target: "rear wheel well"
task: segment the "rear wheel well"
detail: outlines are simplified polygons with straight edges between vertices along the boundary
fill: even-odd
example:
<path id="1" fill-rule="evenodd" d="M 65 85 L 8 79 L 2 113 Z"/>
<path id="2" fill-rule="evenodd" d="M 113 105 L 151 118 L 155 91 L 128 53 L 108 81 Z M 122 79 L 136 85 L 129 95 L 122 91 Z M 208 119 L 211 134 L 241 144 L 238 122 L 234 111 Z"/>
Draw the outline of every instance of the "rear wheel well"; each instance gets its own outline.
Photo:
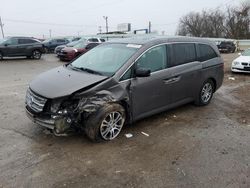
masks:
<path id="1" fill-rule="evenodd" d="M 215 79 L 211 77 L 212 78 L 207 79 L 210 80 L 213 82 L 214 86 L 214 91 L 212 92 L 215 92 L 217 87 L 217 84 Z"/>

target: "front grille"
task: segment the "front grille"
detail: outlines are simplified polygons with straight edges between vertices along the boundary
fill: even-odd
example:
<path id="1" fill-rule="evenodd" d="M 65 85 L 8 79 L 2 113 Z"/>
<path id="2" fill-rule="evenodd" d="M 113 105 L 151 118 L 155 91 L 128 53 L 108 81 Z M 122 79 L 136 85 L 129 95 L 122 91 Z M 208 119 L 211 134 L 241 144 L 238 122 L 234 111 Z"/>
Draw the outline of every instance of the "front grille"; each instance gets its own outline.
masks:
<path id="1" fill-rule="evenodd" d="M 242 62 L 244 63 L 240 63 L 244 66 L 248 66 L 248 63 Z"/>
<path id="2" fill-rule="evenodd" d="M 26 95 L 26 100 L 25 102 L 27 106 L 35 112 L 40 113 L 38 112 L 42 112 L 46 102 L 47 102 L 47 99 L 39 96 L 37 95 L 29 89 L 28 88 Z"/>

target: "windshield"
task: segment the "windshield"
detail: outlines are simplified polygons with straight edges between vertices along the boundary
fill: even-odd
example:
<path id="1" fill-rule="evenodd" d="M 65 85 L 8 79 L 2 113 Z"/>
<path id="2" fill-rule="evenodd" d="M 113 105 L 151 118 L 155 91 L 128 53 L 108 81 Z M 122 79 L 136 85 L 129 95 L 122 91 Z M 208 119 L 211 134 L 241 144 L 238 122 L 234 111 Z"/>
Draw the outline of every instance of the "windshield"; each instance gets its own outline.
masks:
<path id="1" fill-rule="evenodd" d="M 0 44 L 1 44 L 7 41 L 9 39 L 7 38 L 3 38 L 5 39 L 0 39 Z"/>
<path id="2" fill-rule="evenodd" d="M 102 45 L 94 48 L 83 55 L 71 63 L 72 66 L 76 68 L 81 69 L 80 68 L 93 70 L 93 71 L 101 73 L 103 75 L 108 76 L 112 76 L 117 70 L 123 66 L 126 62 L 138 49 L 139 48 L 132 47 L 126 44 L 105 44 L 107 45 Z"/>
<path id="3" fill-rule="evenodd" d="M 45 43 L 50 42 L 54 39 L 49 38 L 51 39 L 47 39 L 43 41 Z"/>
<path id="4" fill-rule="evenodd" d="M 69 47 L 72 47 L 78 43 L 80 42 L 78 41 L 74 41 L 69 43 L 65 46 Z"/>
<path id="5" fill-rule="evenodd" d="M 250 56 L 250 49 L 248 49 L 246 50 L 242 53 L 242 56 Z"/>

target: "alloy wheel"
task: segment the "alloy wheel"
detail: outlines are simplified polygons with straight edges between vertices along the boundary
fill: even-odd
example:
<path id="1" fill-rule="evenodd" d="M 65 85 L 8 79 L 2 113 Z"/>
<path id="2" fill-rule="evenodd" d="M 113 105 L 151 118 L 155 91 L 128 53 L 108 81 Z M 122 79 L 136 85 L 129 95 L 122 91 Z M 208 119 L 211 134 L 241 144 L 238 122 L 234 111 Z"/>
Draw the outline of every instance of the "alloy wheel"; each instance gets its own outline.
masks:
<path id="1" fill-rule="evenodd" d="M 33 58 L 36 59 L 40 59 L 41 55 L 41 52 L 37 50 L 33 51 Z"/>
<path id="2" fill-rule="evenodd" d="M 201 98 L 203 102 L 203 103 L 207 103 L 211 98 L 213 91 L 213 85 L 212 87 L 211 83 L 207 83 L 203 86 L 201 94 Z"/>
<path id="3" fill-rule="evenodd" d="M 102 122 L 101 126 L 100 127 L 100 131 L 101 135 L 104 140 L 112 140 L 118 136 L 123 126 L 125 120 L 121 113 L 119 112 L 111 112 L 106 116 Z"/>

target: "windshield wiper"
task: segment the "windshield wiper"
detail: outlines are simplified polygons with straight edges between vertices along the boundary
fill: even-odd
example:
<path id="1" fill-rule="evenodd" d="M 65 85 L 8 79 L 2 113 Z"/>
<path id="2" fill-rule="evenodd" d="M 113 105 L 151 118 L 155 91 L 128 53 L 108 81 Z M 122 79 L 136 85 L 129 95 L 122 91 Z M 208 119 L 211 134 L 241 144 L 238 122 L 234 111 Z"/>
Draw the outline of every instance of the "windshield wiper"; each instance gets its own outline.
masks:
<path id="1" fill-rule="evenodd" d="M 70 65 L 72 69 L 83 71 L 87 72 L 92 74 L 103 75 L 103 74 L 99 72 L 88 68 L 80 67 L 76 67 L 70 64 L 68 65 Z"/>

